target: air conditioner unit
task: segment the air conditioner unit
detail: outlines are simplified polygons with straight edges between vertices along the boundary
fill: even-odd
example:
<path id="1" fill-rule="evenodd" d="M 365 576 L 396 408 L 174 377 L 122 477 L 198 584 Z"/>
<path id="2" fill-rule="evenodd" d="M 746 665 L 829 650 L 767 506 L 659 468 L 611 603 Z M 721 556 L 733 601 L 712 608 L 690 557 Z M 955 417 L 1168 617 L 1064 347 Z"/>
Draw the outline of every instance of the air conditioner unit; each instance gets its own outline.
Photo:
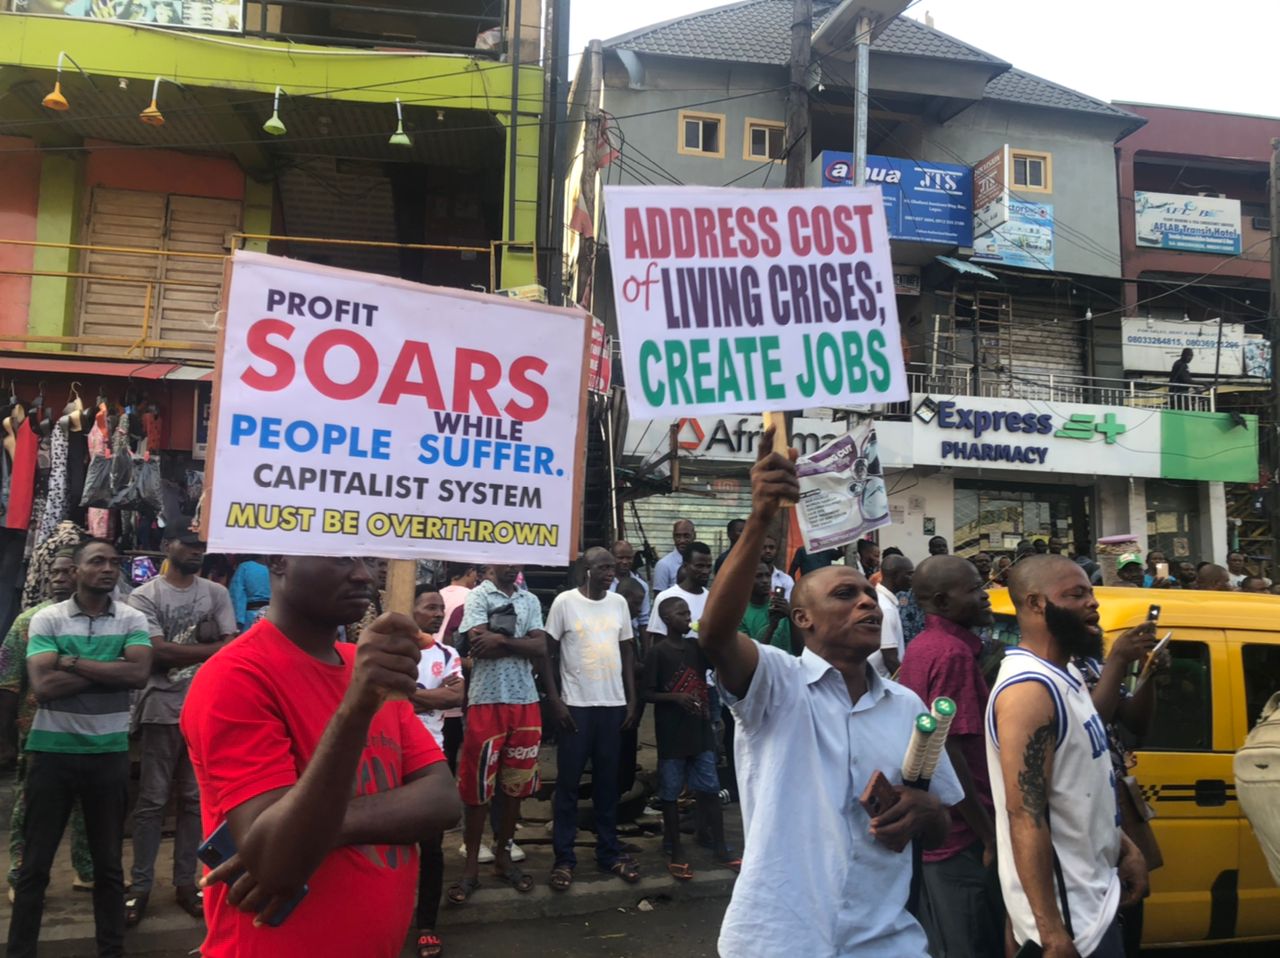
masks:
<path id="1" fill-rule="evenodd" d="M 1256 216 L 1251 219 L 1253 229 L 1261 231 L 1270 231 L 1271 227 L 1271 221 L 1270 217 L 1260 217 Z"/>
<path id="2" fill-rule="evenodd" d="M 1207 197 L 1223 199 L 1227 198 L 1226 194 L 1219 192 L 1201 191 L 1196 194 L 1202 197 Z"/>

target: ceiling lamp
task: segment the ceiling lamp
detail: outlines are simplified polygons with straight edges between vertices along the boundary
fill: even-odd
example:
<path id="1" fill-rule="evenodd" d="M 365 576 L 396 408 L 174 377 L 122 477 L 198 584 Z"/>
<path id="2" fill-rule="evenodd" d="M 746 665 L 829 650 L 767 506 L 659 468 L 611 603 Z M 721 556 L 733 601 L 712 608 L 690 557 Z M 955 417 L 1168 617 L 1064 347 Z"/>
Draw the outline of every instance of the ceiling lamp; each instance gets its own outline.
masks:
<path id="1" fill-rule="evenodd" d="M 402 108 L 400 99 L 396 98 L 395 102 L 397 115 L 397 126 L 395 131 L 391 136 L 388 141 L 390 145 L 402 147 L 412 147 L 412 140 L 404 131 L 403 123 Z"/>
<path id="2" fill-rule="evenodd" d="M 60 83 L 64 59 L 70 60 L 81 74 L 87 76 L 77 62 L 64 51 L 60 51 L 57 61 L 57 72 L 54 89 L 42 99 L 42 105 L 46 108 L 61 112 L 69 109 L 69 104 L 62 92 Z"/>
<path id="3" fill-rule="evenodd" d="M 184 87 L 177 80 L 156 76 L 153 86 L 153 95 L 149 106 L 140 113 L 139 118 L 145 124 L 158 127 L 164 125 L 165 119 L 158 107 L 158 89 L 161 82 L 168 82 L 184 90 Z"/>
<path id="4" fill-rule="evenodd" d="M 271 115 L 264 123 L 262 129 L 267 133 L 274 136 L 284 135 L 287 131 L 285 126 L 281 120 L 278 113 L 280 97 L 282 92 L 281 86 L 276 86 L 273 105 L 273 111 Z"/>

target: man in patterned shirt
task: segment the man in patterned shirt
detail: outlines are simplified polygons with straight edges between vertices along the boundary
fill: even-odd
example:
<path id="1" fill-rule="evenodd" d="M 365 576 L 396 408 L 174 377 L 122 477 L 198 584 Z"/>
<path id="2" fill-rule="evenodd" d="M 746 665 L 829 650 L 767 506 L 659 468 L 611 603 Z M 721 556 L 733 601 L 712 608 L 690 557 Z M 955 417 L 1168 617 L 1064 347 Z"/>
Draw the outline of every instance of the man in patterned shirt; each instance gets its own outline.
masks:
<path id="1" fill-rule="evenodd" d="M 25 843 L 25 742 L 38 707 L 37 701 L 28 681 L 26 659 L 30 624 L 36 613 L 53 604 L 67 600 L 74 590 L 72 550 L 64 549 L 56 555 L 50 567 L 47 581 L 51 598 L 21 613 L 14 622 L 0 649 L 0 709 L 6 717 L 0 727 L 7 728 L 11 720 L 16 725 L 19 756 L 16 787 L 10 825 L 10 867 L 8 875 L 10 902 L 14 896 L 13 887 L 22 861 Z M 76 876 L 72 887 L 89 892 L 93 886 L 93 866 L 85 833 L 83 809 L 77 802 L 71 816 L 71 857 Z"/>
<path id="2" fill-rule="evenodd" d="M 523 567 L 515 565 L 493 565 L 491 580 L 482 581 L 467 597 L 458 632 L 466 638 L 473 663 L 469 685 L 465 735 L 458 762 L 458 788 L 465 807 L 465 842 L 468 854 L 462 879 L 450 888 L 447 896 L 452 904 L 464 903 L 479 885 L 479 854 L 487 808 L 499 783 L 504 794 L 494 847 L 494 875 L 524 894 L 532 890 L 534 880 L 512 863 L 508 842 L 513 836 L 521 800 L 531 795 L 538 785 L 537 760 L 542 728 L 534 665 L 544 661 L 549 653 L 539 600 L 516 584 Z M 560 703 L 554 681 L 544 681 L 549 701 Z"/>

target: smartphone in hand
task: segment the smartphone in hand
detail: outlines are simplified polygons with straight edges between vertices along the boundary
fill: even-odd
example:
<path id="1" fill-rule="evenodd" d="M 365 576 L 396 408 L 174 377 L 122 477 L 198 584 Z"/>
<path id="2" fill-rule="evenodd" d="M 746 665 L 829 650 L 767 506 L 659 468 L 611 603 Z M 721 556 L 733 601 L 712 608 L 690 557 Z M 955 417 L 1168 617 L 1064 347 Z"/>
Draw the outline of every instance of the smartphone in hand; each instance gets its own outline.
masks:
<path id="1" fill-rule="evenodd" d="M 882 814 L 898 802 L 898 794 L 885 775 L 880 770 L 876 769 L 859 799 L 860 804 L 870 818 L 874 819 Z"/>
<path id="2" fill-rule="evenodd" d="M 235 855 L 237 848 L 228 824 L 225 820 L 204 842 L 197 850 L 197 858 L 212 870 Z M 304 885 L 297 895 L 264 921 L 270 927 L 279 927 L 297 907 L 309 892 L 309 886 Z M 238 872 L 226 879 L 224 883 L 230 887 L 244 872 Z"/>

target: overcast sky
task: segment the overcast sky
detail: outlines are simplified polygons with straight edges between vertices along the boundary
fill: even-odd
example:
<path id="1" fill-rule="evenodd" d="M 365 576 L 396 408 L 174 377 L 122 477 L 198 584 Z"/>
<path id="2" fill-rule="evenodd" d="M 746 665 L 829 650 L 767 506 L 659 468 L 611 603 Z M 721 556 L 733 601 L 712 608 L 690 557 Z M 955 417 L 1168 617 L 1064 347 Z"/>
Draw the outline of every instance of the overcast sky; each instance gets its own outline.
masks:
<path id="1" fill-rule="evenodd" d="M 1280 4 L 1272 0 L 1219 0 L 1209 5 L 1180 0 L 919 0 L 906 14 L 922 21 L 931 12 L 935 27 L 1020 68 L 1101 99 L 1156 103 L 1280 117 L 1280 89 L 1266 64 L 1273 61 L 1268 47 L 1280 33 Z M 572 0 L 571 47 L 577 54 L 591 38 L 605 39 L 633 29 L 724 4 L 692 0 L 646 0 L 637 4 L 612 0 Z M 571 73 L 577 70 L 577 57 L 571 61 Z"/>

